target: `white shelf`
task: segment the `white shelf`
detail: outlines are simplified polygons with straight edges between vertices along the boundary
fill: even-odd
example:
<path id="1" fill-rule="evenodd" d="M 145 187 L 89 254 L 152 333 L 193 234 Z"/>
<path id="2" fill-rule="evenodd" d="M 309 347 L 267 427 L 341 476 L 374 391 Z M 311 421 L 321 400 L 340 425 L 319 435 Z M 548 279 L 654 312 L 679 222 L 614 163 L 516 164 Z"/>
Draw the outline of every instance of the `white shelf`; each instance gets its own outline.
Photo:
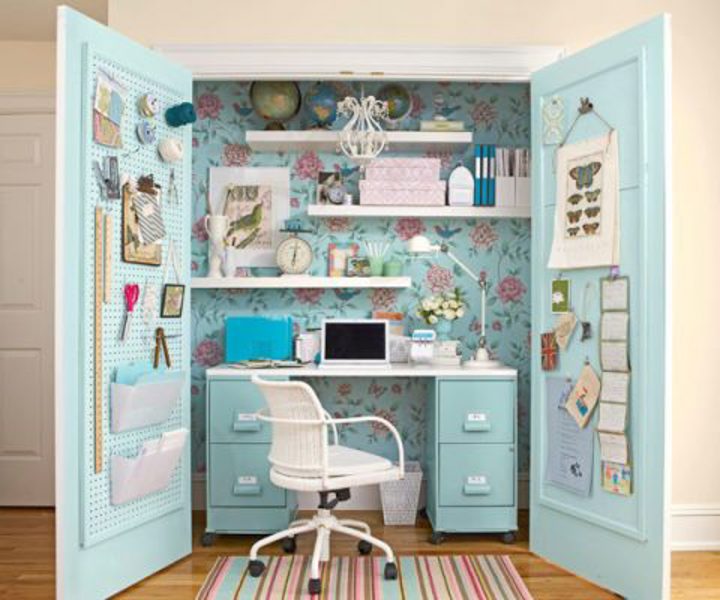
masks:
<path id="1" fill-rule="evenodd" d="M 331 218 L 329 217 L 354 217 L 377 218 L 406 217 L 439 218 L 530 218 L 531 210 L 529 206 L 519 207 L 487 207 L 465 206 L 411 206 L 359 205 L 308 205 L 308 216 Z"/>
<path id="2" fill-rule="evenodd" d="M 203 277 L 192 278 L 191 287 L 195 289 L 276 289 L 289 288 L 312 289 L 320 288 L 324 289 L 347 288 L 411 288 L 411 278 L 406 276 L 398 277 L 328 277 L 299 275 L 297 276 L 252 277 L 215 278 Z"/>
<path id="3" fill-rule="evenodd" d="M 248 130 L 246 134 L 246 142 L 253 151 L 297 151 L 310 150 L 336 152 L 339 131 L 318 130 L 300 131 L 280 131 Z M 410 131 L 388 131 L 388 150 L 420 151 L 431 150 L 446 151 L 456 149 L 471 144 L 473 140 L 472 132 L 432 132 Z"/>

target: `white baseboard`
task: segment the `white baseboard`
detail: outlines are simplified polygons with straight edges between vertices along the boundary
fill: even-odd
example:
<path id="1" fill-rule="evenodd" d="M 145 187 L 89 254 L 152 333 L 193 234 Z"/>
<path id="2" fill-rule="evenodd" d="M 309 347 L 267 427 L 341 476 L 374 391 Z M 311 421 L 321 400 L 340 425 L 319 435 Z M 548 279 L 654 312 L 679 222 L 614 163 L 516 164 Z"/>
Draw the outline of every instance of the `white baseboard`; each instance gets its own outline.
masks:
<path id="1" fill-rule="evenodd" d="M 674 505 L 671 510 L 671 547 L 673 551 L 715 551 L 720 550 L 720 504 L 696 504 L 692 505 Z"/>

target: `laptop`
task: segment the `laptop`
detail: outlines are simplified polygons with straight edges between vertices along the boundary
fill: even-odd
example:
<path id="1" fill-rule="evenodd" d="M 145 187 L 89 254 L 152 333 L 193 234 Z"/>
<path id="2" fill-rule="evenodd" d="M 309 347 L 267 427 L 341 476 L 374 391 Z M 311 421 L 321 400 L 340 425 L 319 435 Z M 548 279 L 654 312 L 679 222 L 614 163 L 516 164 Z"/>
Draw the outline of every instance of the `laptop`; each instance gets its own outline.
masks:
<path id="1" fill-rule="evenodd" d="M 327 319 L 322 322 L 321 341 L 321 366 L 364 366 L 389 367 L 389 321 L 376 319 Z"/>

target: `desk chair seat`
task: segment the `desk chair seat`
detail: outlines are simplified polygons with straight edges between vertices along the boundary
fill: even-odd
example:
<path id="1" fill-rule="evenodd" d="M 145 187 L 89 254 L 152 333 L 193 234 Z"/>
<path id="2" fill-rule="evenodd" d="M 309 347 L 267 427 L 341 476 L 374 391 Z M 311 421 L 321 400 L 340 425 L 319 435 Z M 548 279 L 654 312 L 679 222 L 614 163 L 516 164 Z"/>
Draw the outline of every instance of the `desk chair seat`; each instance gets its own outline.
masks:
<path id="1" fill-rule="evenodd" d="M 373 416 L 333 419 L 322 407 L 313 389 L 305 382 L 285 381 L 268 381 L 253 375 L 252 381 L 259 387 L 267 402 L 269 410 L 257 412 L 257 418 L 272 424 L 272 442 L 269 460 L 271 464 L 270 479 L 276 486 L 296 491 L 318 492 L 320 497 L 318 511 L 312 519 L 295 521 L 285 530 L 261 539 L 252 546 L 250 553 L 249 573 L 254 577 L 261 576 L 265 565 L 257 558 L 260 548 L 283 539 L 285 551 L 295 551 L 295 535 L 315 531 L 316 537 L 310 571 L 309 592 L 314 595 L 320 592 L 320 563 L 329 560 L 329 545 L 331 532 L 337 532 L 357 538 L 359 552 L 367 555 L 375 545 L 385 553 L 387 560 L 384 573 L 385 579 L 396 579 L 397 573 L 393 551 L 385 542 L 372 536 L 368 525 L 359 521 L 338 519 L 330 512 L 340 502 L 350 499 L 350 487 L 400 480 L 404 477 L 404 453 L 401 438 L 395 427 L 387 420 Z M 398 464 L 374 454 L 339 445 L 337 425 L 379 422 L 394 436 L 398 451 Z M 333 444 L 327 439 L 332 431 Z"/>

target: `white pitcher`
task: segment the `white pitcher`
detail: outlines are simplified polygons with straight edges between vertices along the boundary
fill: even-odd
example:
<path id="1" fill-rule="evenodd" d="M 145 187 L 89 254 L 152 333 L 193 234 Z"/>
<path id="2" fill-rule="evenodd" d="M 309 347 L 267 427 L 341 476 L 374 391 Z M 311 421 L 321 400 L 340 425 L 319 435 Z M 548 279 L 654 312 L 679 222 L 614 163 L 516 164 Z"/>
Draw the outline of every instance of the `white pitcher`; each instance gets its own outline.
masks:
<path id="1" fill-rule="evenodd" d="M 224 239 L 229 225 L 229 220 L 227 216 L 223 215 L 206 215 L 204 225 L 209 237 L 208 258 L 209 269 L 208 270 L 208 277 L 222 277 L 222 264 L 223 260 L 225 243 Z"/>

